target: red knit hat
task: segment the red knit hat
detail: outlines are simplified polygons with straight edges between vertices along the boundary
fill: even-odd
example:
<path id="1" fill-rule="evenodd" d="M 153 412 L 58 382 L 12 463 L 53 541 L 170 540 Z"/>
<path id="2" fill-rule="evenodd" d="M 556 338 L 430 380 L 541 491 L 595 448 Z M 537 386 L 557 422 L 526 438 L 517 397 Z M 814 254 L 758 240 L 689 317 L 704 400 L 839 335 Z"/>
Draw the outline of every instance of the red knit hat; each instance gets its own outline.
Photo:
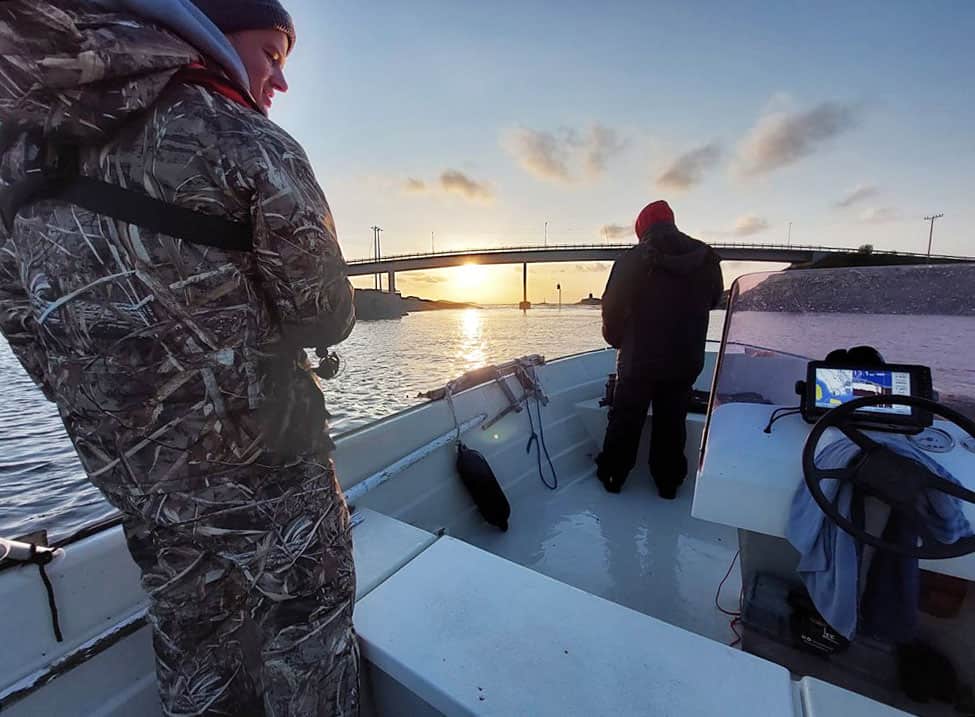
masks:
<path id="1" fill-rule="evenodd" d="M 636 221 L 635 230 L 638 239 L 642 240 L 646 233 L 654 224 L 661 223 L 675 223 L 675 219 L 673 211 L 667 202 L 663 200 L 658 200 L 647 205 L 640 213 Z"/>

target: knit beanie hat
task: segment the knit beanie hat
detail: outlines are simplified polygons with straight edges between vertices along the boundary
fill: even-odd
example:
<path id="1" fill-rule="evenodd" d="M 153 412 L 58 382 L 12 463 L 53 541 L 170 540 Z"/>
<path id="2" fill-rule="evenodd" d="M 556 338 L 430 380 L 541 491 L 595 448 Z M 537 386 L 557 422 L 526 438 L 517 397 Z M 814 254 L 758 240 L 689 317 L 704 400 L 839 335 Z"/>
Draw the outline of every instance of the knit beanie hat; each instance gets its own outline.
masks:
<path id="1" fill-rule="evenodd" d="M 225 34 L 248 30 L 275 29 L 286 34 L 289 40 L 288 53 L 293 48 L 296 38 L 295 28 L 291 17 L 277 0 L 193 0 L 194 4 Z"/>
<path id="2" fill-rule="evenodd" d="M 671 208 L 667 202 L 663 200 L 658 200 L 647 205 L 640 213 L 636 221 L 635 230 L 638 239 L 642 241 L 648 230 L 654 225 L 660 223 L 664 223 L 675 224 L 675 219 L 674 214 Z"/>

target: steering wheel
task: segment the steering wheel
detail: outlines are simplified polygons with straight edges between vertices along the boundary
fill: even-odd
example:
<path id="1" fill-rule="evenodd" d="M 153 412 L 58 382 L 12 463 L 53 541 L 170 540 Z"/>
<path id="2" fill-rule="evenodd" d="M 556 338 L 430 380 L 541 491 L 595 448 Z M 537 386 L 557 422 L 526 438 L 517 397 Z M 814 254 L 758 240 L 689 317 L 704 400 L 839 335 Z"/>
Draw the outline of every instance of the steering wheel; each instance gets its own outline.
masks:
<path id="1" fill-rule="evenodd" d="M 869 437 L 856 426 L 852 414 L 859 409 L 879 405 L 905 405 L 921 409 L 946 419 L 975 438 L 975 423 L 960 413 L 932 400 L 906 395 L 877 395 L 855 399 L 831 409 L 819 419 L 808 436 L 803 450 L 802 463 L 805 482 L 813 498 L 828 518 L 856 539 L 877 548 L 920 559 L 939 559 L 959 557 L 975 552 L 975 536 L 966 537 L 950 544 L 940 542 L 934 535 L 917 507 L 919 498 L 927 491 L 939 491 L 975 505 L 975 492 L 938 476 L 916 460 L 898 453 Z M 898 545 L 871 534 L 841 514 L 834 503 L 828 500 L 820 485 L 823 480 L 849 481 L 865 495 L 878 499 L 900 515 L 909 519 L 919 535 L 920 543 L 916 545 Z M 836 428 L 861 449 L 859 456 L 847 467 L 831 469 L 818 468 L 815 464 L 816 449 L 823 434 L 829 428 Z"/>

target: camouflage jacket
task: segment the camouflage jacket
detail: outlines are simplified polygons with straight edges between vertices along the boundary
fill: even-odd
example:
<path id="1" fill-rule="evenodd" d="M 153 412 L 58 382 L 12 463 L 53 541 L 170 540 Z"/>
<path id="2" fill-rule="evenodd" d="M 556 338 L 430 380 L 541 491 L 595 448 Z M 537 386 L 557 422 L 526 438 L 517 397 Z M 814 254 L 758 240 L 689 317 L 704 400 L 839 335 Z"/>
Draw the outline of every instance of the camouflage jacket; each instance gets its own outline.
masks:
<path id="1" fill-rule="evenodd" d="M 198 52 L 176 36 L 151 23 L 101 10 L 86 0 L 7 0 L 0 4 L 0 193 L 68 148 L 77 147 L 80 174 L 132 189 L 181 207 L 251 223 L 254 251 L 237 252 L 193 244 L 49 199 L 24 206 L 10 227 L 0 227 L 0 327 L 21 363 L 58 409 L 90 478 L 107 493 L 132 496 L 169 493 L 234 479 L 246 467 L 283 468 L 304 458 L 323 459 L 330 447 L 320 386 L 305 368 L 304 347 L 327 347 L 344 340 L 354 325 L 352 295 L 330 210 L 298 142 L 263 115 L 202 86 L 179 81 L 178 69 L 201 60 Z"/>

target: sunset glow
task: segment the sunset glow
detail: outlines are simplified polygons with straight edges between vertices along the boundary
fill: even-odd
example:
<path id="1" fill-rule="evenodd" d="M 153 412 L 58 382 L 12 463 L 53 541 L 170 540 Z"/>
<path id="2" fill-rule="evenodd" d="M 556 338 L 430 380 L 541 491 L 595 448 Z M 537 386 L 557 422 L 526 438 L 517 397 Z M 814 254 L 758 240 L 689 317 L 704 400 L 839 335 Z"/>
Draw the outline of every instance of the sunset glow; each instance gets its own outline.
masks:
<path id="1" fill-rule="evenodd" d="M 975 167 L 970 158 L 975 102 L 966 91 L 975 23 L 975 3 L 854 3 L 716 4 L 704 13 L 696 3 L 460 3 L 449 12 L 429 0 L 374 9 L 367 2 L 326 13 L 317 0 L 290 0 L 288 5 L 302 36 L 288 62 L 289 91 L 276 100 L 272 117 L 305 146 L 332 209 L 339 239 L 347 259 L 365 259 L 373 253 L 373 225 L 382 227 L 382 256 L 505 246 L 635 243 L 634 222 L 642 207 L 656 198 L 670 201 L 679 229 L 705 242 L 808 245 L 926 253 L 931 226 L 923 217 L 943 214 L 933 226 L 932 254 L 975 254 L 970 228 L 975 224 Z M 485 303 L 517 303 L 521 298 L 520 267 L 480 266 L 397 274 L 397 287 L 406 295 Z M 528 266 L 528 299 L 556 301 L 558 283 L 567 302 L 602 293 L 610 266 L 572 263 Z"/>
<path id="2" fill-rule="evenodd" d="M 489 305 L 504 304 L 517 304 L 522 298 L 522 265 L 488 265 L 466 264 L 459 267 L 398 273 L 396 277 L 397 288 L 403 296 L 419 296 L 424 298 Z M 558 299 L 557 284 L 562 286 L 562 301 L 567 304 L 576 303 L 590 294 L 601 298 L 612 265 L 608 262 L 528 264 L 528 299 L 534 303 L 555 303 Z M 782 269 L 785 264 L 750 262 L 724 262 L 722 266 L 726 287 L 740 274 Z M 353 284 L 360 289 L 370 289 L 374 286 L 373 277 L 354 277 Z"/>
<path id="3" fill-rule="evenodd" d="M 490 273 L 487 268 L 477 264 L 469 263 L 461 266 L 455 269 L 451 272 L 450 282 L 455 285 L 457 289 L 470 295 L 474 295 L 479 294 L 482 287 L 489 279 Z"/>

